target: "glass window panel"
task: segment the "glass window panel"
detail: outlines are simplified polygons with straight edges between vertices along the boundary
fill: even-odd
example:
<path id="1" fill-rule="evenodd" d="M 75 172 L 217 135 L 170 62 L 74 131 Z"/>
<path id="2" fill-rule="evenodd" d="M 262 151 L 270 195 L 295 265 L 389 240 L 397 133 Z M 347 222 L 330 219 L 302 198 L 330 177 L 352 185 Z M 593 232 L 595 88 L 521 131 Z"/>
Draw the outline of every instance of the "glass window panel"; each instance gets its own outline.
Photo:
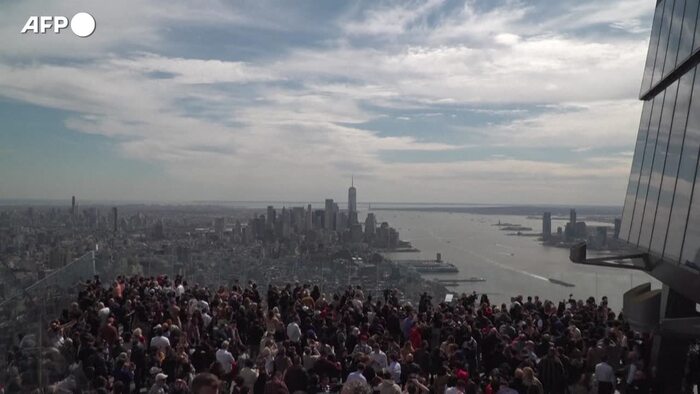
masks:
<path id="1" fill-rule="evenodd" d="M 678 52 L 685 5 L 686 1 L 684 0 L 675 0 L 675 4 L 671 20 L 671 24 L 664 68 L 663 73 L 664 77 L 670 74 L 675 68 L 676 60 Z M 690 0 L 694 2 L 698 0 Z"/>
<path id="2" fill-rule="evenodd" d="M 683 75 L 680 80 L 678 90 L 666 156 L 666 161 L 664 166 L 663 175 L 654 224 L 650 250 L 662 256 L 666 238 L 666 234 L 668 229 L 669 217 L 671 209 L 682 149 L 685 130 L 693 83 L 694 69 Z"/>
<path id="3" fill-rule="evenodd" d="M 694 34 L 695 33 L 698 10 L 700 2 L 693 0 L 686 0 L 681 36 L 677 58 L 676 65 L 680 65 L 685 60 L 689 57 L 692 51 Z"/>
<path id="4" fill-rule="evenodd" d="M 654 16 L 652 27 L 651 36 L 649 44 L 643 77 L 640 95 L 651 89 L 651 82 L 655 63 L 662 17 L 663 17 L 664 5 L 664 1 L 657 4 Z M 690 44 L 692 48 L 692 42 Z"/>
<path id="5" fill-rule="evenodd" d="M 660 191 L 661 182 L 663 175 L 666 158 L 668 143 L 674 111 L 676 95 L 678 88 L 678 80 L 667 88 L 656 142 L 656 147 L 652 164 L 652 169 L 647 193 L 646 202 L 644 206 L 644 215 L 642 221 L 638 245 L 645 248 L 649 248 L 651 243 L 651 239 Z"/>
<path id="6" fill-rule="evenodd" d="M 695 78 L 690 110 L 687 122 L 685 136 L 683 143 L 679 168 L 665 248 L 663 255 L 673 260 L 680 260 L 681 252 L 691 198 L 692 191 L 695 178 L 698 159 L 698 154 L 700 150 L 700 78 Z"/>
<path id="7" fill-rule="evenodd" d="M 687 222 L 685 239 L 683 245 L 683 252 L 681 261 L 685 264 L 691 265 L 696 268 L 700 266 L 700 185 L 695 182 L 694 191 L 692 195 L 692 202 Z"/>
<path id="8" fill-rule="evenodd" d="M 693 52 L 700 47 L 700 28 L 696 27 L 694 37 L 693 49 L 691 53 Z M 696 26 L 698 25 L 698 21 L 700 21 L 700 11 L 698 11 L 696 21 Z M 696 2 L 698 1 L 694 1 L 692 2 Z"/>
<path id="9" fill-rule="evenodd" d="M 663 68 L 665 60 L 672 18 L 674 2 L 674 0 L 666 0 L 661 24 L 659 40 L 651 86 L 655 86 L 660 81 L 663 74 Z"/>
<path id="10" fill-rule="evenodd" d="M 636 195 L 628 241 L 633 244 L 638 243 L 642 219 L 644 211 L 644 205 L 646 198 L 656 142 L 664 99 L 665 91 L 658 94 L 654 97 L 654 102 L 651 114 L 649 129 L 641 166 L 640 171 L 639 184 Z"/>
<path id="11" fill-rule="evenodd" d="M 628 239 L 635 201 L 639 180 L 640 170 L 644 153 L 652 108 L 654 100 L 646 100 L 643 105 L 642 113 L 632 162 L 630 175 L 627 192 L 625 198 L 623 213 L 621 224 L 620 235 L 621 239 Z"/>

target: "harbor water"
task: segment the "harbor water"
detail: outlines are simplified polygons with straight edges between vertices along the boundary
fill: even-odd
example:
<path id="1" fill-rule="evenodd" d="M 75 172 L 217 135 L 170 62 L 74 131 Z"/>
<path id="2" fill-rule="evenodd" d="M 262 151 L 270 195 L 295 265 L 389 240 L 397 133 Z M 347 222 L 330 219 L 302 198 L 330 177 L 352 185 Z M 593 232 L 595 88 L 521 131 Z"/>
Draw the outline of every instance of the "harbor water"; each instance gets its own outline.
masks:
<path id="1" fill-rule="evenodd" d="M 512 295 L 530 295 L 555 301 L 568 299 L 571 294 L 576 298 L 594 297 L 598 300 L 604 296 L 608 296 L 610 308 L 618 312 L 622 306 L 622 297 L 625 291 L 642 283 L 651 282 L 654 289 L 661 285 L 647 274 L 637 271 L 579 265 L 569 262 L 569 249 L 541 245 L 538 237 L 514 236 L 494 225 L 499 222 L 516 224 L 533 228 L 533 233 L 541 231 L 541 220 L 520 216 L 438 212 L 376 210 L 378 221 L 387 221 L 400 232 L 401 239 L 409 241 L 421 251 L 417 253 L 391 253 L 386 256 L 392 259 L 435 259 L 436 253 L 441 253 L 444 260 L 454 264 L 461 271 L 457 274 L 423 274 L 427 278 L 454 279 L 474 277 L 484 277 L 486 282 L 460 282 L 448 289 L 456 293 L 475 291 L 480 294 L 486 293 L 493 302 L 509 302 Z M 553 232 L 559 226 L 564 226 L 565 221 L 552 219 Z"/>

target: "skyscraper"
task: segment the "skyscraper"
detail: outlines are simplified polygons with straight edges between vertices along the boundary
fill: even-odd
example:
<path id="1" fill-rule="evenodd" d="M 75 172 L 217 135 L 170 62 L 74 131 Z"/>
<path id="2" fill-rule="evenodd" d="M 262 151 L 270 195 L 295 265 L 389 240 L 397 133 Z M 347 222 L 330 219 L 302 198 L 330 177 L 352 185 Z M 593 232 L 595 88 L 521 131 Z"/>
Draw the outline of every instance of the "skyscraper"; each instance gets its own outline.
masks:
<path id="1" fill-rule="evenodd" d="M 350 225 L 357 223 L 357 204 L 356 189 L 354 186 L 354 176 L 351 180 L 351 186 L 348 191 L 348 220 Z"/>
<path id="2" fill-rule="evenodd" d="M 574 209 L 570 209 L 570 220 L 571 226 L 575 228 L 577 221 L 577 217 L 576 210 Z"/>
<path id="3" fill-rule="evenodd" d="M 567 239 L 568 240 L 572 240 L 577 237 L 577 232 L 576 227 L 577 219 L 576 210 L 574 209 L 570 209 L 570 219 L 568 223 L 566 224 L 565 229 L 565 235 Z"/>
<path id="4" fill-rule="evenodd" d="M 308 204 L 307 209 L 305 213 L 305 224 L 304 229 L 305 231 L 309 231 L 313 229 L 313 213 L 311 204 Z"/>
<path id="5" fill-rule="evenodd" d="M 365 237 L 368 242 L 371 242 L 375 235 L 376 231 L 376 218 L 374 214 L 375 213 L 368 213 L 365 222 Z"/>
<path id="6" fill-rule="evenodd" d="M 75 215 L 75 211 L 76 201 L 75 196 L 72 196 L 71 213 L 72 217 L 73 216 Z"/>
<path id="7" fill-rule="evenodd" d="M 328 231 L 333 230 L 333 224 L 335 216 L 334 209 L 334 203 L 333 199 L 325 199 L 324 224 L 324 228 Z"/>
<path id="8" fill-rule="evenodd" d="M 551 237 L 551 212 L 544 212 L 543 214 L 542 233 L 542 237 L 544 241 L 548 241 Z"/>
<path id="9" fill-rule="evenodd" d="M 214 219 L 214 226 L 215 232 L 217 235 L 221 235 L 224 233 L 225 227 L 225 218 L 221 217 Z"/>
<path id="10" fill-rule="evenodd" d="M 700 336 L 697 328 L 700 323 L 696 307 L 700 300 L 700 191 L 698 160 L 700 149 L 700 78 L 698 74 L 700 59 L 700 25 L 698 21 L 699 0 L 657 0 L 640 94 L 643 104 L 618 239 L 625 241 L 636 253 L 624 256 L 594 259 L 585 258 L 585 245 L 577 245 L 572 251 L 572 260 L 576 262 L 642 270 L 663 283 L 661 290 L 652 290 L 649 282 L 625 292 L 623 312 L 633 328 L 653 335 L 651 367 L 656 369 L 665 392 L 681 392 L 686 354 L 692 338 Z"/>
<path id="11" fill-rule="evenodd" d="M 271 205 L 267 207 L 266 225 L 266 229 L 270 230 L 274 230 L 275 219 L 275 211 L 274 207 Z"/>

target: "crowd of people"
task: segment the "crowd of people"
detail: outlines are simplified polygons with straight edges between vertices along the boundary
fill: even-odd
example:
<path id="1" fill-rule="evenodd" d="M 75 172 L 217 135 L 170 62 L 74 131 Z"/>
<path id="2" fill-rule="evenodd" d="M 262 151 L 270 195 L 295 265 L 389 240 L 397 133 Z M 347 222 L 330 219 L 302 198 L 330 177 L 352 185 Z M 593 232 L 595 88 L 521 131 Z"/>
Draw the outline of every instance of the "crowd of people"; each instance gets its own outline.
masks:
<path id="1" fill-rule="evenodd" d="M 317 285 L 299 283 L 261 289 L 252 282 L 213 289 L 187 283 L 182 277 L 118 277 L 112 284 L 102 283 L 99 278 L 79 284 L 77 299 L 52 322 L 44 335 L 26 335 L 18 338 L 6 359 L 3 392 L 13 393 L 44 389 L 60 393 L 208 393 L 269 394 L 341 392 L 345 393 L 534 394 L 567 393 L 648 393 L 652 391 L 649 367 L 644 362 L 650 350 L 648 340 L 631 330 L 622 318 L 608 308 L 606 298 L 554 302 L 528 297 L 513 297 L 510 302 L 494 306 L 486 295 L 465 294 L 449 303 L 435 302 L 425 293 L 415 305 L 401 301 L 398 290 L 386 290 L 381 294 L 368 294 L 360 287 L 348 287 L 344 293 L 325 295 Z"/>

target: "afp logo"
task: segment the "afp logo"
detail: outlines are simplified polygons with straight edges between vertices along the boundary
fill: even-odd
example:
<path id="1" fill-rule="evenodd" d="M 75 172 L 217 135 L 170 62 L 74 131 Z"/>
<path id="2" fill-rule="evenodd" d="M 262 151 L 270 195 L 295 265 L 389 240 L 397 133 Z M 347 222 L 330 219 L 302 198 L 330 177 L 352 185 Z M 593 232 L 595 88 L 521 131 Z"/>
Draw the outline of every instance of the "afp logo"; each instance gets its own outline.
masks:
<path id="1" fill-rule="evenodd" d="M 64 16 L 30 16 L 21 31 L 22 35 L 30 32 L 36 34 L 46 34 L 48 30 L 56 34 L 60 34 L 62 30 L 69 26 L 73 33 L 79 37 L 89 37 L 95 31 L 96 23 L 94 18 L 89 13 L 83 12 L 79 12 L 73 16 L 70 20 Z"/>

